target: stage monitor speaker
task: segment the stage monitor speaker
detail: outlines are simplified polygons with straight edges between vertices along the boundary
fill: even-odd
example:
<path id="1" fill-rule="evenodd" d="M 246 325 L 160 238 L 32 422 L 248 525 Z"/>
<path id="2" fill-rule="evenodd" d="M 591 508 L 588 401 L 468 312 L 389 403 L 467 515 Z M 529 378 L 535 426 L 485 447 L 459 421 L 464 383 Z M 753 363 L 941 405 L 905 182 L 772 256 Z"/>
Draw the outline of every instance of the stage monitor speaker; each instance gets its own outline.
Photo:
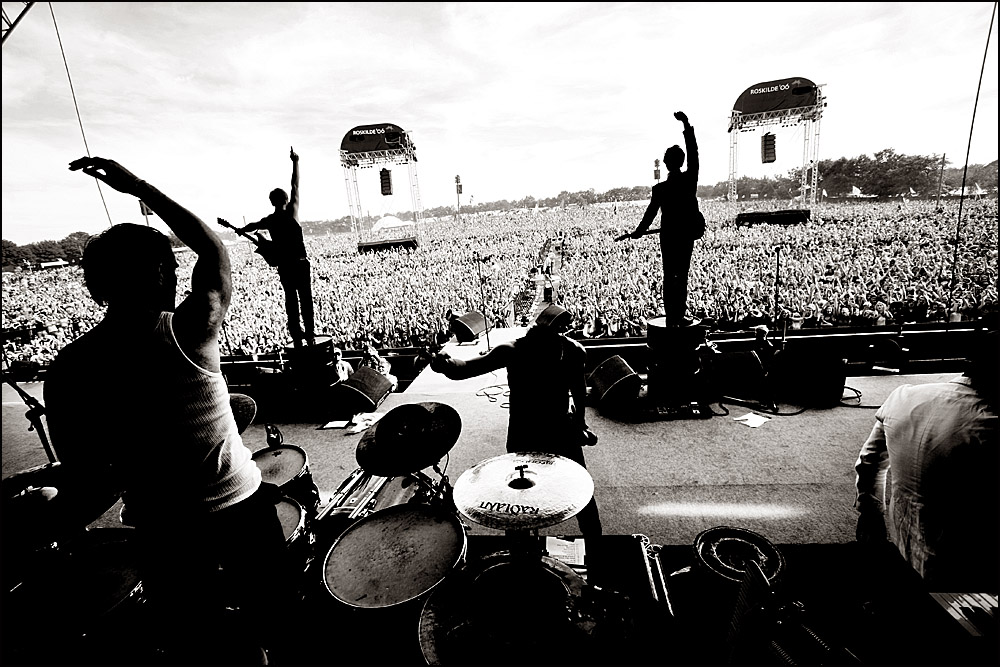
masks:
<path id="1" fill-rule="evenodd" d="M 588 378 L 588 383 L 592 388 L 592 396 L 596 397 L 599 406 L 603 408 L 627 406 L 638 398 L 642 382 L 640 377 L 621 356 L 615 355 L 607 359 L 597 366 Z"/>
<path id="2" fill-rule="evenodd" d="M 828 408 L 837 407 L 842 402 L 846 380 L 846 360 L 835 353 L 820 353 L 791 348 L 775 352 L 770 375 L 772 388 L 778 401 L 811 408 Z"/>
<path id="3" fill-rule="evenodd" d="M 471 342 L 477 339 L 486 329 L 486 321 L 484 315 L 476 311 L 472 311 L 452 320 L 451 329 L 459 343 Z"/>
<path id="4" fill-rule="evenodd" d="M 350 375 L 348 379 L 338 384 L 334 385 L 333 389 L 338 408 L 346 406 L 351 414 L 355 414 L 374 411 L 385 399 L 392 389 L 392 384 L 388 378 L 371 368 L 363 366 Z"/>

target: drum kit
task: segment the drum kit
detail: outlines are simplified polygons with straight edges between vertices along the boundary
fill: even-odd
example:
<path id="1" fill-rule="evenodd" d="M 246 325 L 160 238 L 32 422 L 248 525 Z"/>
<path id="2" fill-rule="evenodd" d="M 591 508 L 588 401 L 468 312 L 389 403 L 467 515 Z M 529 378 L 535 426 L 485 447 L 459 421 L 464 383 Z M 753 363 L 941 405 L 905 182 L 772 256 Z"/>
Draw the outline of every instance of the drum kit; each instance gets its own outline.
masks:
<path id="1" fill-rule="evenodd" d="M 402 608 L 414 612 L 422 655 L 429 662 L 467 661 L 463 646 L 478 632 L 496 642 L 506 641 L 493 628 L 489 608 L 513 610 L 537 623 L 555 622 L 554 631 L 540 634 L 558 642 L 593 616 L 584 612 L 585 579 L 563 563 L 525 545 L 539 543 L 537 530 L 572 518 L 591 501 L 595 484 L 586 469 L 568 458 L 540 452 L 507 454 L 487 459 L 464 472 L 452 486 L 439 464 L 448 456 L 462 429 L 458 412 L 446 404 L 432 402 L 398 405 L 362 434 L 355 453 L 359 467 L 348 476 L 324 506 L 311 473 L 309 458 L 303 448 L 284 443 L 279 429 L 267 424 L 267 447 L 252 453 L 264 481 L 278 488 L 276 507 L 288 548 L 303 571 L 301 601 L 317 595 L 353 614 L 363 610 Z M 102 607 L 97 610 L 77 604 L 78 616 L 98 617 L 142 600 L 142 588 L 124 528 L 90 529 L 85 526 L 114 506 L 120 495 L 77 505 L 74 512 L 91 535 L 76 547 L 59 549 L 59 566 L 100 571 L 109 597 L 94 596 L 87 587 L 76 597 Z M 4 480 L 4 503 L 58 485 L 58 462 Z M 469 522 L 506 532 L 512 549 L 471 561 L 467 560 Z M 40 546 L 62 535 L 32 536 Z M 101 579 L 80 575 L 82 583 Z"/>

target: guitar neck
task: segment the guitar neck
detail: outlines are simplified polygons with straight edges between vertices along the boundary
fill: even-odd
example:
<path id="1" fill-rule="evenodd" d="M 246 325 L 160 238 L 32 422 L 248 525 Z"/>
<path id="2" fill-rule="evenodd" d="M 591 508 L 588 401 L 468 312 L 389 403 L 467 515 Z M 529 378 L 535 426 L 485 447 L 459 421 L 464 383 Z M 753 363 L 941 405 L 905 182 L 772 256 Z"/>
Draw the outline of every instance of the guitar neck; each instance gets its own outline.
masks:
<path id="1" fill-rule="evenodd" d="M 259 239 L 246 232 L 241 230 L 222 218 L 216 218 L 220 225 L 227 228 L 236 233 L 236 234 L 249 240 L 259 247 L 260 246 Z"/>

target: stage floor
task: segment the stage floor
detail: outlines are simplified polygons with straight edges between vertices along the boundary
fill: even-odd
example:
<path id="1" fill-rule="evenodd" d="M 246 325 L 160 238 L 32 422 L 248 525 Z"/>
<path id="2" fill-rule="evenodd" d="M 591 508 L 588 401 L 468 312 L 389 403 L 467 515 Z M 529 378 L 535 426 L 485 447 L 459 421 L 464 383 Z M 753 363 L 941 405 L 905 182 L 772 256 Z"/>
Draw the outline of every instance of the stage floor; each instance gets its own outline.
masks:
<path id="1" fill-rule="evenodd" d="M 691 544 L 700 531 L 723 524 L 756 531 L 776 543 L 844 543 L 853 541 L 857 516 L 853 506 L 856 455 L 873 426 L 874 409 L 896 386 L 949 380 L 957 373 L 849 377 L 845 385 L 860 392 L 861 407 L 842 406 L 781 416 L 730 405 L 710 404 L 717 416 L 707 419 L 629 423 L 587 407 L 587 420 L 600 442 L 584 451 L 606 534 L 645 534 L 655 544 Z M 505 371 L 454 382 L 426 368 L 404 392 L 389 394 L 376 411 L 382 414 L 401 404 L 428 401 L 448 403 L 462 417 L 462 433 L 441 467 L 452 483 L 466 470 L 488 458 L 505 453 L 507 416 Z M 309 471 L 325 503 L 358 466 L 354 455 L 362 432 L 315 423 L 276 423 L 286 442 L 300 447 L 308 454 Z M 3 477 L 48 461 L 36 432 L 27 430 L 26 405 L 6 383 L 3 387 Z M 448 343 L 444 350 L 456 358 L 469 358 L 487 349 L 484 336 L 475 344 Z M 253 423 L 242 436 L 253 451 L 266 447 L 265 423 Z M 489 343 L 494 346 L 523 335 L 525 328 L 491 330 Z M 576 519 L 541 530 L 544 535 L 577 535 Z M 754 429 L 736 418 L 755 412 L 767 420 Z M 93 525 L 118 526 L 118 505 Z M 41 399 L 42 382 L 20 384 L 22 389 Z M 499 531 L 473 525 L 471 534 L 495 534 Z M 779 406 L 781 414 L 797 411 L 797 406 Z M 845 390 L 845 400 L 855 393 Z"/>

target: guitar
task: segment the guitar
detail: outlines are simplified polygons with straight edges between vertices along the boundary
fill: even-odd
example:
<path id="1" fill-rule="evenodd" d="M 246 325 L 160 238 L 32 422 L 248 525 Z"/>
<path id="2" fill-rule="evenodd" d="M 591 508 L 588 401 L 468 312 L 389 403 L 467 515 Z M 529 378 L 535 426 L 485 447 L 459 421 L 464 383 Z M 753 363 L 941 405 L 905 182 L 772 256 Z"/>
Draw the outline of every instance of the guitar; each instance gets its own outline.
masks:
<path id="1" fill-rule="evenodd" d="M 631 233 L 626 233 L 619 236 L 614 239 L 616 242 L 625 240 L 631 238 Z M 657 228 L 653 229 L 648 229 L 642 233 L 643 236 L 659 232 L 661 228 Z"/>
<path id="2" fill-rule="evenodd" d="M 219 224 L 233 231 L 239 235 L 251 241 L 256 247 L 256 252 L 272 267 L 278 266 L 278 252 L 276 244 L 272 241 L 256 237 L 237 228 L 229 222 L 220 217 L 217 220 Z"/>

